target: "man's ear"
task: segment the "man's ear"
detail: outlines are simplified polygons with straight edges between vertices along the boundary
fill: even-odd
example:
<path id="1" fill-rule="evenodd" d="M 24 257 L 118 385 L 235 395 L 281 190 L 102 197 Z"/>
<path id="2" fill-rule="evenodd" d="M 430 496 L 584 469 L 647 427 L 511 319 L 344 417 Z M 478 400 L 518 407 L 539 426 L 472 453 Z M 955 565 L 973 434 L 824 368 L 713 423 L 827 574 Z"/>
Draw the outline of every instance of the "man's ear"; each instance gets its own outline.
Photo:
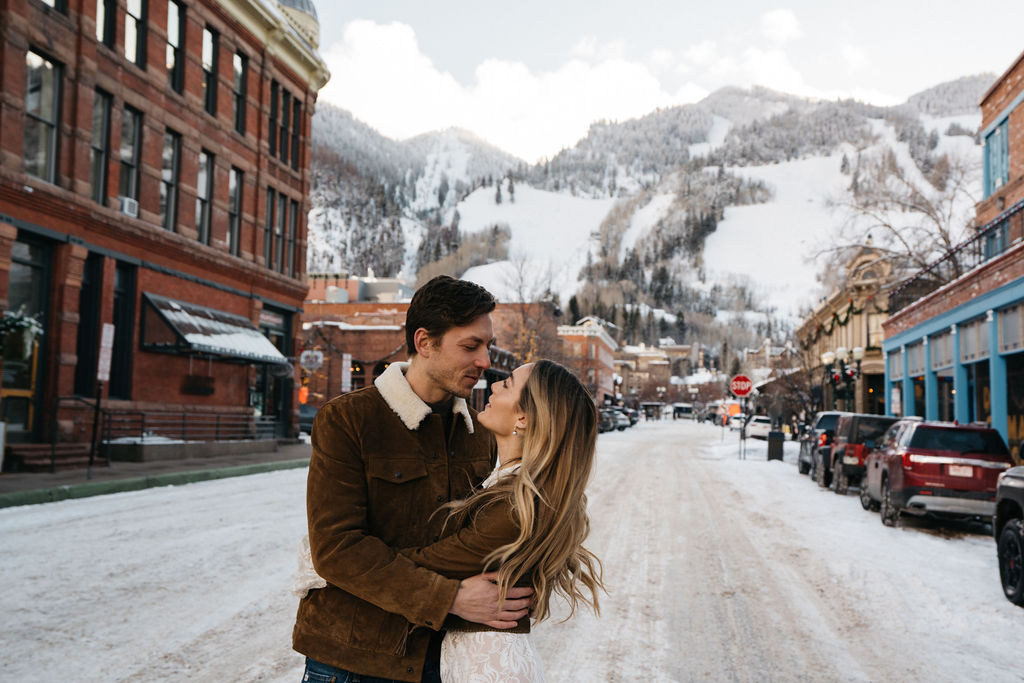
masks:
<path id="1" fill-rule="evenodd" d="M 431 353 L 436 347 L 436 343 L 429 333 L 426 328 L 418 328 L 415 332 L 413 338 L 415 349 L 418 355 L 429 358 Z"/>

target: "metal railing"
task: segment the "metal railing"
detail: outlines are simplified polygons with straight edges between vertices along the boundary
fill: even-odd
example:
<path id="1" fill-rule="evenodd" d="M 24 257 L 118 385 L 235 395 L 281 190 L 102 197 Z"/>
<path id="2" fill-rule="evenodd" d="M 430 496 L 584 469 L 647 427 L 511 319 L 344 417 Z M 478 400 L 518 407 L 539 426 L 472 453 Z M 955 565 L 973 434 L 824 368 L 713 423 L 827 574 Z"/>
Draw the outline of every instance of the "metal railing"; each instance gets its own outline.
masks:
<path id="1" fill-rule="evenodd" d="M 1021 200 L 1002 213 L 972 236 L 952 248 L 940 257 L 912 276 L 898 283 L 889 293 L 888 301 L 890 314 L 894 314 L 914 302 L 1004 252 L 1024 238 L 1024 200 Z"/>
<path id="2" fill-rule="evenodd" d="M 173 441 L 198 442 L 245 440 L 272 440 L 278 437 L 280 422 L 275 418 L 234 413 L 229 414 L 149 411 L 109 411 L 103 417 L 102 439 L 105 445 L 120 441 L 165 439 Z"/>

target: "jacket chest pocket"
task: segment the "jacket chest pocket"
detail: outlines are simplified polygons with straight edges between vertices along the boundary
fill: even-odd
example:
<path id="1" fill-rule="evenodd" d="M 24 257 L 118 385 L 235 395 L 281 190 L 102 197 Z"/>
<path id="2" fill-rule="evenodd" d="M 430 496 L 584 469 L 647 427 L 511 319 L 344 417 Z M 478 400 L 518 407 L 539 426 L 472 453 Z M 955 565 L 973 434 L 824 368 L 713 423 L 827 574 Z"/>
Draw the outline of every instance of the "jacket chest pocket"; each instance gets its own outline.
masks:
<path id="1" fill-rule="evenodd" d="M 426 465 L 420 458 L 389 458 L 368 462 L 367 471 L 368 497 L 367 516 L 371 534 L 376 535 L 388 544 L 394 546 L 421 545 L 425 539 L 424 528 L 430 515 L 437 506 L 436 497 L 431 495 L 432 488 Z"/>
<path id="2" fill-rule="evenodd" d="M 393 485 L 398 487 L 427 477 L 428 472 L 425 464 L 421 458 L 389 458 L 371 461 L 368 465 L 367 472 L 371 485 L 375 484 L 383 486 Z"/>

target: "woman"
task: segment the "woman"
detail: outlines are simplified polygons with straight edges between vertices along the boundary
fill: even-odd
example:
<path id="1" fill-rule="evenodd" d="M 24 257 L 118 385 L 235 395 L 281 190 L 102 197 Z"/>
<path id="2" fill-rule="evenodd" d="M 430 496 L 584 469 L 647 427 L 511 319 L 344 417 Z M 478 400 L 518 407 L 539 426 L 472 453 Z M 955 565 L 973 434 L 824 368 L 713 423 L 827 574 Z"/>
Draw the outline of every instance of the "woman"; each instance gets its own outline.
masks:
<path id="1" fill-rule="evenodd" d="M 501 600 L 514 585 L 534 588 L 533 616 L 539 621 L 548 616 L 551 593 L 558 593 L 567 601 L 571 616 L 580 601 L 598 610 L 597 590 L 603 588 L 599 559 L 581 545 L 590 530 L 584 491 L 594 458 L 598 418 L 593 399 L 576 377 L 564 367 L 547 359 L 515 368 L 510 377 L 493 384 L 489 403 L 478 415 L 479 422 L 495 435 L 498 455 L 497 468 L 468 499 L 447 504 L 449 524 L 457 525 L 458 531 L 428 546 L 401 550 L 417 564 L 457 580 L 495 570 Z M 444 683 L 491 680 L 513 683 L 532 683 L 545 680 L 529 631 L 529 618 L 524 618 L 516 628 L 504 632 L 450 617 L 441 652 L 441 672 Z M 313 569 L 305 549 L 295 592 L 324 585 Z"/>
<path id="2" fill-rule="evenodd" d="M 459 525 L 459 532 L 425 548 L 403 550 L 418 564 L 456 579 L 497 569 L 499 593 L 503 597 L 511 586 L 524 585 L 534 588 L 533 616 L 539 621 L 549 615 L 549 600 L 554 591 L 565 597 L 571 615 L 581 601 L 598 610 L 597 590 L 602 588 L 599 560 L 581 545 L 589 530 L 584 490 L 591 470 L 597 435 L 597 411 L 589 394 L 573 374 L 557 363 L 543 360 L 517 368 L 509 378 L 493 384 L 489 402 L 477 419 L 496 436 L 499 465 L 478 491 L 466 500 L 450 503 L 450 522 Z M 442 681 L 453 683 L 471 680 L 542 681 L 541 667 L 528 632 L 449 630 L 443 640 L 441 660 Z"/>

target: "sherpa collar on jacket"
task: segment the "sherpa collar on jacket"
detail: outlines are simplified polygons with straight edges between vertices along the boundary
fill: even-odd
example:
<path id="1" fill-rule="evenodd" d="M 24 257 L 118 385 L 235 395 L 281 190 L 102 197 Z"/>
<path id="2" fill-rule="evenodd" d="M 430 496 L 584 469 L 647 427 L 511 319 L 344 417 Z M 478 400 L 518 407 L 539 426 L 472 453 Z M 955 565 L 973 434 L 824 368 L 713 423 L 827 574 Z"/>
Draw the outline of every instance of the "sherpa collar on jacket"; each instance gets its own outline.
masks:
<path id="1" fill-rule="evenodd" d="M 426 403 L 413 391 L 404 374 L 411 364 L 407 362 L 395 362 L 388 366 L 383 373 L 374 380 L 375 385 L 388 405 L 399 417 L 408 429 L 415 430 L 432 411 L 431 407 Z M 452 412 L 463 416 L 469 434 L 474 433 L 473 423 L 466 400 L 460 397 L 454 397 Z"/>

